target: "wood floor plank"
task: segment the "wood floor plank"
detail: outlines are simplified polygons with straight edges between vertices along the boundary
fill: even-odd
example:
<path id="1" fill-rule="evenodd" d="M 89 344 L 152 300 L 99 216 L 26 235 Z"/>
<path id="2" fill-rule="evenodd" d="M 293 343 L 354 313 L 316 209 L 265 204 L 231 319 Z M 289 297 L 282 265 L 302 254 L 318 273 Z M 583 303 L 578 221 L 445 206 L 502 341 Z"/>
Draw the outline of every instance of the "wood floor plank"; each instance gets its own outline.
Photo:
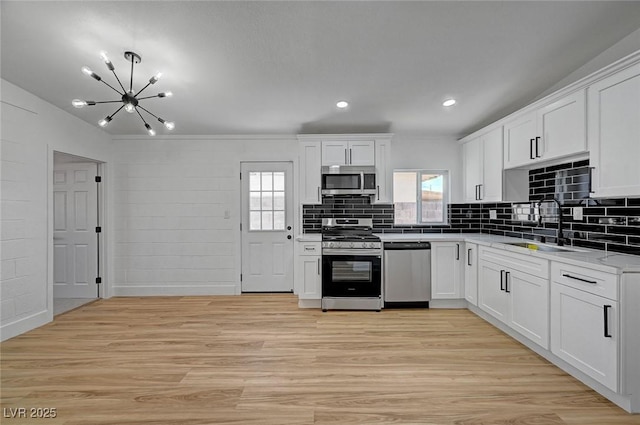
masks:
<path id="1" fill-rule="evenodd" d="M 262 424 L 304 425 L 312 424 L 565 425 L 617 425 L 640 424 L 640 416 L 629 414 L 467 310 L 385 310 L 381 313 L 334 311 L 326 313 L 313 309 L 298 309 L 296 296 L 285 294 L 252 294 L 243 296 L 119 298 L 101 300 L 58 317 L 52 323 L 0 344 L 1 400 L 2 408 L 33 407 L 56 407 L 57 418 L 36 422 L 53 425 L 178 424 Z M 3 425 L 36 423 L 31 419 L 2 418 Z"/>

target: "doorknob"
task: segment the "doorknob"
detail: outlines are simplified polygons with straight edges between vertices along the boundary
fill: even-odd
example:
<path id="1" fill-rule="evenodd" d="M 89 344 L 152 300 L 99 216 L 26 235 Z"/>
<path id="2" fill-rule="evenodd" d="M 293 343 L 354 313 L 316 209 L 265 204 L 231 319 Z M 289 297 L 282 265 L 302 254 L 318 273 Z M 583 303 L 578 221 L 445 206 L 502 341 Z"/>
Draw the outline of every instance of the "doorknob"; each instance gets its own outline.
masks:
<path id="1" fill-rule="evenodd" d="M 291 226 L 287 226 L 287 230 L 291 230 L 293 228 Z"/>
<path id="2" fill-rule="evenodd" d="M 291 235 L 287 235 L 287 239 L 290 239 L 288 240 L 292 239 L 292 236 Z"/>

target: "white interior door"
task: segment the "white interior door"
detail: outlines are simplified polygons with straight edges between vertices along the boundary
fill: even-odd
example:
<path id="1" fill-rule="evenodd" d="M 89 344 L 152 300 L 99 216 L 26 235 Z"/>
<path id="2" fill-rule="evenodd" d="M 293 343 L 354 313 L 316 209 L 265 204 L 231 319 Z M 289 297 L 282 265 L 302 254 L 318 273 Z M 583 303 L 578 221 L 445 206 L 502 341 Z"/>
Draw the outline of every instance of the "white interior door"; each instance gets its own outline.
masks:
<path id="1" fill-rule="evenodd" d="M 54 298 L 96 298 L 98 289 L 95 280 L 97 276 L 97 237 L 96 233 L 97 219 L 97 190 L 95 180 L 97 172 L 97 163 L 63 163 L 54 165 L 53 182 L 53 209 L 54 215 L 53 244 L 54 274 L 53 278 L 54 288 Z"/>
<path id="2" fill-rule="evenodd" d="M 242 162 L 241 167 L 241 203 L 242 215 L 241 228 L 242 250 L 242 279 L 241 284 L 242 292 L 289 292 L 293 290 L 293 234 L 292 164 L 288 162 Z"/>

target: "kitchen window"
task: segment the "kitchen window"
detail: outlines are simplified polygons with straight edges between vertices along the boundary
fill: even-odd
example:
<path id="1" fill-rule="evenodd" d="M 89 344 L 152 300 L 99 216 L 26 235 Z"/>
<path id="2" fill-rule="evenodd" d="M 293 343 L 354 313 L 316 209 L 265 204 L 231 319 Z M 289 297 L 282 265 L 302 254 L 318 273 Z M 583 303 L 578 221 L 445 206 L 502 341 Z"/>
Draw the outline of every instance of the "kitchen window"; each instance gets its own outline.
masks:
<path id="1" fill-rule="evenodd" d="M 447 209 L 449 188 L 448 171 L 438 170 L 396 170 L 393 174 L 393 200 L 395 209 L 394 224 L 399 225 L 442 225 L 447 224 Z"/>

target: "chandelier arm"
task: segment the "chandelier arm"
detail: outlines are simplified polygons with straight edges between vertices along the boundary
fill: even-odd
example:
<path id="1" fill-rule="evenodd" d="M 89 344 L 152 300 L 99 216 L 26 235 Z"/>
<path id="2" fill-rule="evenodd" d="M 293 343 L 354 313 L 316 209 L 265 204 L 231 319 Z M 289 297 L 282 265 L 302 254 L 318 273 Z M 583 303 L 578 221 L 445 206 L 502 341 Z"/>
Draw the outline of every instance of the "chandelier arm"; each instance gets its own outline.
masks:
<path id="1" fill-rule="evenodd" d="M 119 107 L 115 112 L 110 115 L 110 117 L 112 117 L 113 118 L 120 110 L 124 108 L 124 103 L 121 107 L 120 105 L 120 109 Z"/>
<path id="2" fill-rule="evenodd" d="M 157 95 L 152 95 L 154 96 L 148 96 L 140 98 L 136 97 L 138 101 L 139 100 L 147 99 L 161 97 Z"/>
<path id="3" fill-rule="evenodd" d="M 137 108 L 136 106 L 136 109 L 135 109 L 138 114 L 144 123 L 144 124 L 148 124 L 141 114 L 140 115 L 139 109 L 138 111 L 139 104 Z"/>
<path id="4" fill-rule="evenodd" d="M 119 94 L 121 95 L 124 94 L 120 92 L 115 88 L 105 81 L 104 80 L 104 79 L 99 80 L 101 81 L 106 85 L 112 89 Z"/>
<path id="5" fill-rule="evenodd" d="M 115 72 L 115 70 L 112 70 L 113 73 L 115 77 L 123 91 L 123 92 L 127 92 L 126 91 L 120 80 Z"/>
<path id="6" fill-rule="evenodd" d="M 111 101 L 98 101 L 94 102 L 97 104 L 110 103 L 120 103 L 123 101 L 121 100 L 115 100 Z"/>
<path id="7" fill-rule="evenodd" d="M 145 108 L 139 105 L 136 107 L 141 109 L 152 116 L 157 119 L 159 119 L 160 118 L 156 115 L 152 113 L 148 110 Z"/>
<path id="8" fill-rule="evenodd" d="M 136 95 L 136 97 L 141 93 L 150 85 L 151 85 L 151 83 L 147 83 L 146 87 L 145 85 L 141 90 L 140 89 Z"/>

